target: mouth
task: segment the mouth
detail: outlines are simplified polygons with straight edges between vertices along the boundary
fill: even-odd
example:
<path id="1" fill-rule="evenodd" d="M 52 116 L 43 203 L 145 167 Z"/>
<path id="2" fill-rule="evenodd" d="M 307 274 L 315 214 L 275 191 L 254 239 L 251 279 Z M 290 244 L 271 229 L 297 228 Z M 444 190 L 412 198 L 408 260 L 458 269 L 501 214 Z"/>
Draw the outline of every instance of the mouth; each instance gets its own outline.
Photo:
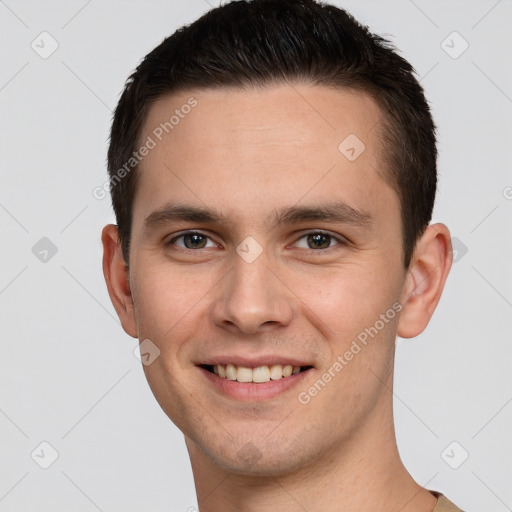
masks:
<path id="1" fill-rule="evenodd" d="M 308 364 L 312 359 L 302 359 L 288 355 L 269 354 L 256 355 L 238 354 L 228 354 L 213 356 L 208 359 L 196 362 L 195 366 L 203 376 L 208 389 L 229 399 L 239 402 L 245 402 L 266 401 L 274 398 L 293 399 L 290 393 L 294 388 L 305 387 L 315 376 L 316 366 Z"/>
<path id="2" fill-rule="evenodd" d="M 254 367 L 238 366 L 230 364 L 200 364 L 196 366 L 204 377 L 212 390 L 229 399 L 239 402 L 260 402 L 278 398 L 282 396 L 292 398 L 286 393 L 300 386 L 306 386 L 305 381 L 315 369 L 313 366 L 298 366 L 273 364 Z"/>
<path id="3" fill-rule="evenodd" d="M 263 384 L 272 381 L 277 381 L 289 378 L 297 374 L 305 372 L 313 368 L 311 365 L 301 366 L 293 366 L 289 364 L 282 365 L 278 364 L 257 366 L 253 368 L 244 366 L 238 366 L 230 363 L 228 364 L 200 364 L 198 366 L 217 376 L 221 379 L 243 383 Z"/>

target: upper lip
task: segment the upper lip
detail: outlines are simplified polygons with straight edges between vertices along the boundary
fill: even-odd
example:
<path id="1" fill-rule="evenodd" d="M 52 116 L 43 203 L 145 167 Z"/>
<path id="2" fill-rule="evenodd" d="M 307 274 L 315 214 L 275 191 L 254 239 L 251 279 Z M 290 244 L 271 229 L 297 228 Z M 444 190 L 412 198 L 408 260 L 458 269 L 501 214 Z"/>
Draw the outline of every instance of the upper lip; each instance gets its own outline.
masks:
<path id="1" fill-rule="evenodd" d="M 295 357 L 281 356 L 274 354 L 264 355 L 253 357 L 232 354 L 225 356 L 221 355 L 208 358 L 197 363 L 197 365 L 226 365 L 230 363 L 237 366 L 252 368 L 268 365 L 268 366 L 277 365 L 290 365 L 294 367 L 299 366 L 313 366 L 311 363 L 303 359 L 299 359 Z"/>

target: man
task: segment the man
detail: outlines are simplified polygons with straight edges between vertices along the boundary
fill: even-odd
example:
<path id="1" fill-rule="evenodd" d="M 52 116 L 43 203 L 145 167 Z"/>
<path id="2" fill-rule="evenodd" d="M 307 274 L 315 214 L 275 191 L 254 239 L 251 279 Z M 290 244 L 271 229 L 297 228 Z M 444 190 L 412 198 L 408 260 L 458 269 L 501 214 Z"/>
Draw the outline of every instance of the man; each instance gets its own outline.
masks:
<path id="1" fill-rule="evenodd" d="M 429 225 L 436 191 L 436 131 L 424 94 L 409 65 L 388 42 L 370 33 L 343 10 L 311 0 L 256 0 L 233 2 L 213 10 L 188 27 L 182 28 L 146 56 L 128 81 L 114 116 L 108 158 L 111 192 L 118 224 L 103 228 L 104 271 L 109 293 L 126 333 L 140 339 L 148 383 L 165 413 L 183 431 L 192 466 L 200 511 L 368 511 L 435 512 L 460 510 L 440 493 L 417 485 L 401 461 L 395 439 L 392 392 L 395 339 L 415 337 L 425 329 L 438 303 L 451 263 L 450 233 L 444 224 Z"/>

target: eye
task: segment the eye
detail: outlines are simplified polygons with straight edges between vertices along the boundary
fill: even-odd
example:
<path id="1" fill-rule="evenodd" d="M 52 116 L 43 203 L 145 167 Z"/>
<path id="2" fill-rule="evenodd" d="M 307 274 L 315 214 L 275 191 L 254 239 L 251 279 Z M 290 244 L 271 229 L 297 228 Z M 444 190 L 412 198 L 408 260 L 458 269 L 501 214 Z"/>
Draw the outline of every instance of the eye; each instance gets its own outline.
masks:
<path id="1" fill-rule="evenodd" d="M 320 231 L 314 231 L 305 234 L 296 241 L 295 246 L 304 249 L 325 250 L 337 245 L 346 245 L 342 238 L 334 236 L 328 233 Z M 167 243 L 168 247 L 174 245 L 180 248 L 190 250 L 210 248 L 214 248 L 218 245 L 210 239 L 210 237 L 200 232 L 192 231 L 175 236 Z"/>
<path id="2" fill-rule="evenodd" d="M 308 233 L 297 240 L 296 245 L 301 248 L 308 249 L 324 250 L 336 245 L 344 244 L 343 240 L 327 233 L 318 231 Z"/>
<path id="3" fill-rule="evenodd" d="M 217 246 L 214 242 L 210 240 L 208 236 L 199 232 L 187 232 L 175 237 L 168 242 L 168 245 L 176 245 L 181 248 L 194 250 L 195 249 L 200 249 L 212 247 L 216 247 Z"/>

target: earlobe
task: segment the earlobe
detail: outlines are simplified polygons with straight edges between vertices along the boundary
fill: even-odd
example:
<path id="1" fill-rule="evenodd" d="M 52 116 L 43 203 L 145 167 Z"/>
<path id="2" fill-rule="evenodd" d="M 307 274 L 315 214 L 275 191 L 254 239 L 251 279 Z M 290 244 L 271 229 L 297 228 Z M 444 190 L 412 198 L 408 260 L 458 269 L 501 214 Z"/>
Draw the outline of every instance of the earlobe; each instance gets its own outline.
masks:
<path id="1" fill-rule="evenodd" d="M 124 259 L 118 237 L 118 228 L 114 225 L 106 225 L 102 231 L 103 257 L 103 271 L 109 295 L 113 305 L 118 315 L 125 332 L 131 336 L 137 338 L 137 330 L 128 273 L 128 268 Z"/>
<path id="2" fill-rule="evenodd" d="M 402 308 L 397 332 L 398 336 L 405 338 L 411 338 L 420 334 L 426 327 L 440 299 L 452 262 L 452 250 L 450 234 L 448 228 L 443 224 L 429 225 L 418 241 L 407 275 L 402 295 Z"/>

